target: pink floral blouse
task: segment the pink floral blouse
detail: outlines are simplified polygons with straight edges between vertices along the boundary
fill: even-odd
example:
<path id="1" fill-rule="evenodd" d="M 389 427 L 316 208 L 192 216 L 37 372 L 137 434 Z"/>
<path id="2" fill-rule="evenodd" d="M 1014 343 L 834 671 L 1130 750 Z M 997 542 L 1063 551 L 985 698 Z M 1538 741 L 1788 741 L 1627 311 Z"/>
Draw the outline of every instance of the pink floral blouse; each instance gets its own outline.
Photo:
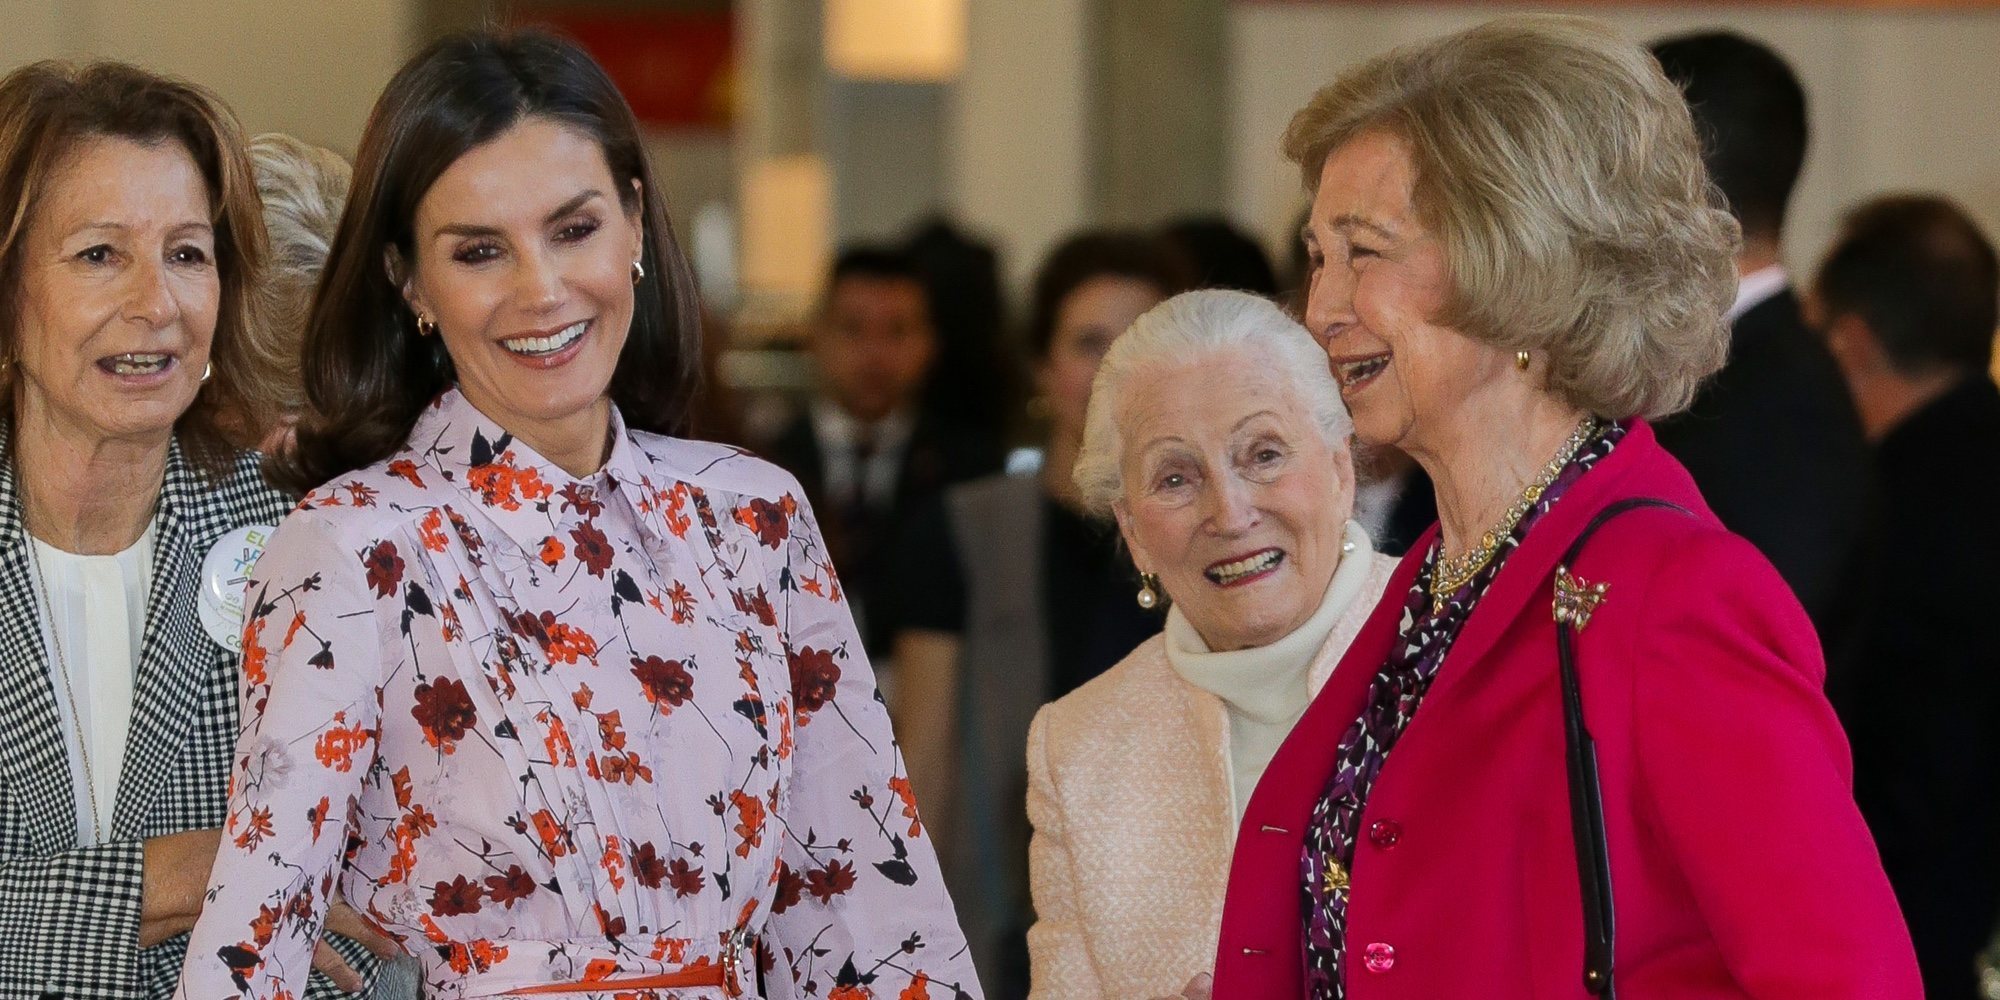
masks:
<path id="1" fill-rule="evenodd" d="M 310 493 L 278 531 L 252 578 L 244 642 L 245 708 L 224 837 L 178 996 L 287 998 L 301 993 L 329 895 L 337 893 L 423 961 L 428 996 L 491 998 L 540 984 L 605 983 L 569 996 L 694 998 L 756 993 L 759 970 L 768 996 L 834 999 L 978 996 L 978 988 L 882 703 L 814 519 L 791 476 L 734 448 L 628 431 L 615 413 L 612 452 L 599 474 L 575 480 L 507 435 L 452 390 L 422 415 L 402 453 Z M 740 963 L 731 987 L 625 991 L 617 982 Z"/>

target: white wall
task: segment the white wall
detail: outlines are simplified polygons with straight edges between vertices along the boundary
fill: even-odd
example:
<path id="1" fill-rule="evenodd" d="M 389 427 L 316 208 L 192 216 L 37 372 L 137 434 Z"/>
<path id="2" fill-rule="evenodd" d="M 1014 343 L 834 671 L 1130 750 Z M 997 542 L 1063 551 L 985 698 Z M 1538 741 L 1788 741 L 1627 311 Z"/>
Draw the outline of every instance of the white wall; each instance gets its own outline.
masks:
<path id="1" fill-rule="evenodd" d="M 172 4 L 129 0 L 56 0 L 47 3 L 7 2 L 0 37 L 0 72 L 42 58 L 116 58 L 190 79 L 216 91 L 235 109 L 249 133 L 284 131 L 351 156 L 374 97 L 412 50 L 417 29 L 416 0 L 338 0 L 334 2 L 293 3 L 264 0 L 181 0 Z"/>
<path id="2" fill-rule="evenodd" d="M 1096 216 L 1089 206 L 1088 142 L 1089 57 L 1085 49 L 1090 8 L 1085 0 L 979 0 L 969 5 L 967 64 L 952 96 L 945 137 L 945 193 L 948 206 L 972 231 L 998 239 L 1009 280 L 1019 288 L 1055 241 Z"/>
<path id="3" fill-rule="evenodd" d="M 2000 77 L 1994 76 L 1994 58 L 2000 54 L 2000 13 L 1892 12 L 1796 7 L 1663 7 L 1605 9 L 1600 15 L 1643 43 L 1668 33 L 1722 25 L 1764 40 L 1790 60 L 1808 90 L 1814 140 L 1788 224 L 1787 256 L 1794 268 L 1810 268 L 1829 241 L 1841 211 L 1862 198 L 1887 190 L 1936 189 L 1960 200 L 2000 239 Z M 1466 27 L 1519 6 L 1462 5 L 1434 8 L 1379 4 L 1238 4 L 1232 21 L 1231 214 L 1287 252 L 1301 198 L 1298 173 L 1278 155 L 1277 142 L 1292 113 L 1344 68 L 1391 47 Z"/>

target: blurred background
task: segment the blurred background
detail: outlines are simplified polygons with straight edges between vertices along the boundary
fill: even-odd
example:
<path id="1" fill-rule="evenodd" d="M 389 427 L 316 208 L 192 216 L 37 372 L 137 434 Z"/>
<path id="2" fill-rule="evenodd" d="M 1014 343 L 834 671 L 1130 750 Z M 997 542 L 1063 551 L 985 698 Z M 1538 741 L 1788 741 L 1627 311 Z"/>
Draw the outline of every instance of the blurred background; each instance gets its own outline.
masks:
<path id="1" fill-rule="evenodd" d="M 647 126 L 681 236 L 735 348 L 787 343 L 810 308 L 839 246 L 903 239 L 937 219 L 997 250 L 1005 297 L 1017 305 L 1032 267 L 1062 235 L 1086 226 L 1153 226 L 1173 218 L 1220 213 L 1267 246 L 1283 277 L 1302 200 L 1297 175 L 1276 152 L 1288 116 L 1343 67 L 1387 47 L 1452 30 L 1525 5 L 1218 0 L 342 0 L 337 3 L 201 0 L 156 4 L 111 0 L 8 3 L 0 59 L 6 68 L 44 57 L 114 56 L 204 82 L 233 104 L 251 132 L 285 131 L 350 156 L 374 96 L 399 63 L 436 34 L 485 22 L 548 23 L 584 41 L 613 72 Z M 1990 231 L 2000 227 L 2000 122 L 1991 60 L 2000 50 L 2000 5 L 1989 2 L 1795 2 L 1542 4 L 1606 17 L 1639 40 L 1706 26 L 1729 26 L 1768 42 L 1794 64 L 1810 96 L 1814 140 L 1785 235 L 1794 270 L 1810 270 L 1845 205 L 1882 190 L 1925 188 L 1958 198 Z M 803 367 L 752 353 L 723 364 L 725 380 L 748 383 L 802 378 Z"/>

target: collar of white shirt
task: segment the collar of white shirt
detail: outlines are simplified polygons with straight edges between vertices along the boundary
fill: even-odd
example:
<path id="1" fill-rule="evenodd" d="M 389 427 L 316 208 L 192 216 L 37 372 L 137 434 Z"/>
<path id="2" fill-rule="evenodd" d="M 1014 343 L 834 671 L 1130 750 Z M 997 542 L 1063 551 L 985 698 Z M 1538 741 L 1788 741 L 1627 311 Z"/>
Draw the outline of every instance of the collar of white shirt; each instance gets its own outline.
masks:
<path id="1" fill-rule="evenodd" d="M 1789 284 L 1788 274 L 1781 264 L 1771 264 L 1745 275 L 1740 278 L 1735 300 L 1725 315 L 1725 320 L 1732 324 L 1750 310 L 1781 293 Z"/>

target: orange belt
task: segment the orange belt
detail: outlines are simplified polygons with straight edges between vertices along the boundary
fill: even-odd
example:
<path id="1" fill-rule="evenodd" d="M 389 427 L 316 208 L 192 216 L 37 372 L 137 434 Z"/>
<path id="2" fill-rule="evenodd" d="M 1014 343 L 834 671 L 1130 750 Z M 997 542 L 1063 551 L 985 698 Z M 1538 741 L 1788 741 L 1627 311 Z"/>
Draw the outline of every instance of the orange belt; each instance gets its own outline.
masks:
<path id="1" fill-rule="evenodd" d="M 727 987 L 725 968 L 719 964 L 711 964 L 670 973 L 634 978 L 610 979 L 587 982 L 563 983 L 515 989 L 509 992 L 517 994 L 555 994 L 608 991 L 710 987 Z"/>

